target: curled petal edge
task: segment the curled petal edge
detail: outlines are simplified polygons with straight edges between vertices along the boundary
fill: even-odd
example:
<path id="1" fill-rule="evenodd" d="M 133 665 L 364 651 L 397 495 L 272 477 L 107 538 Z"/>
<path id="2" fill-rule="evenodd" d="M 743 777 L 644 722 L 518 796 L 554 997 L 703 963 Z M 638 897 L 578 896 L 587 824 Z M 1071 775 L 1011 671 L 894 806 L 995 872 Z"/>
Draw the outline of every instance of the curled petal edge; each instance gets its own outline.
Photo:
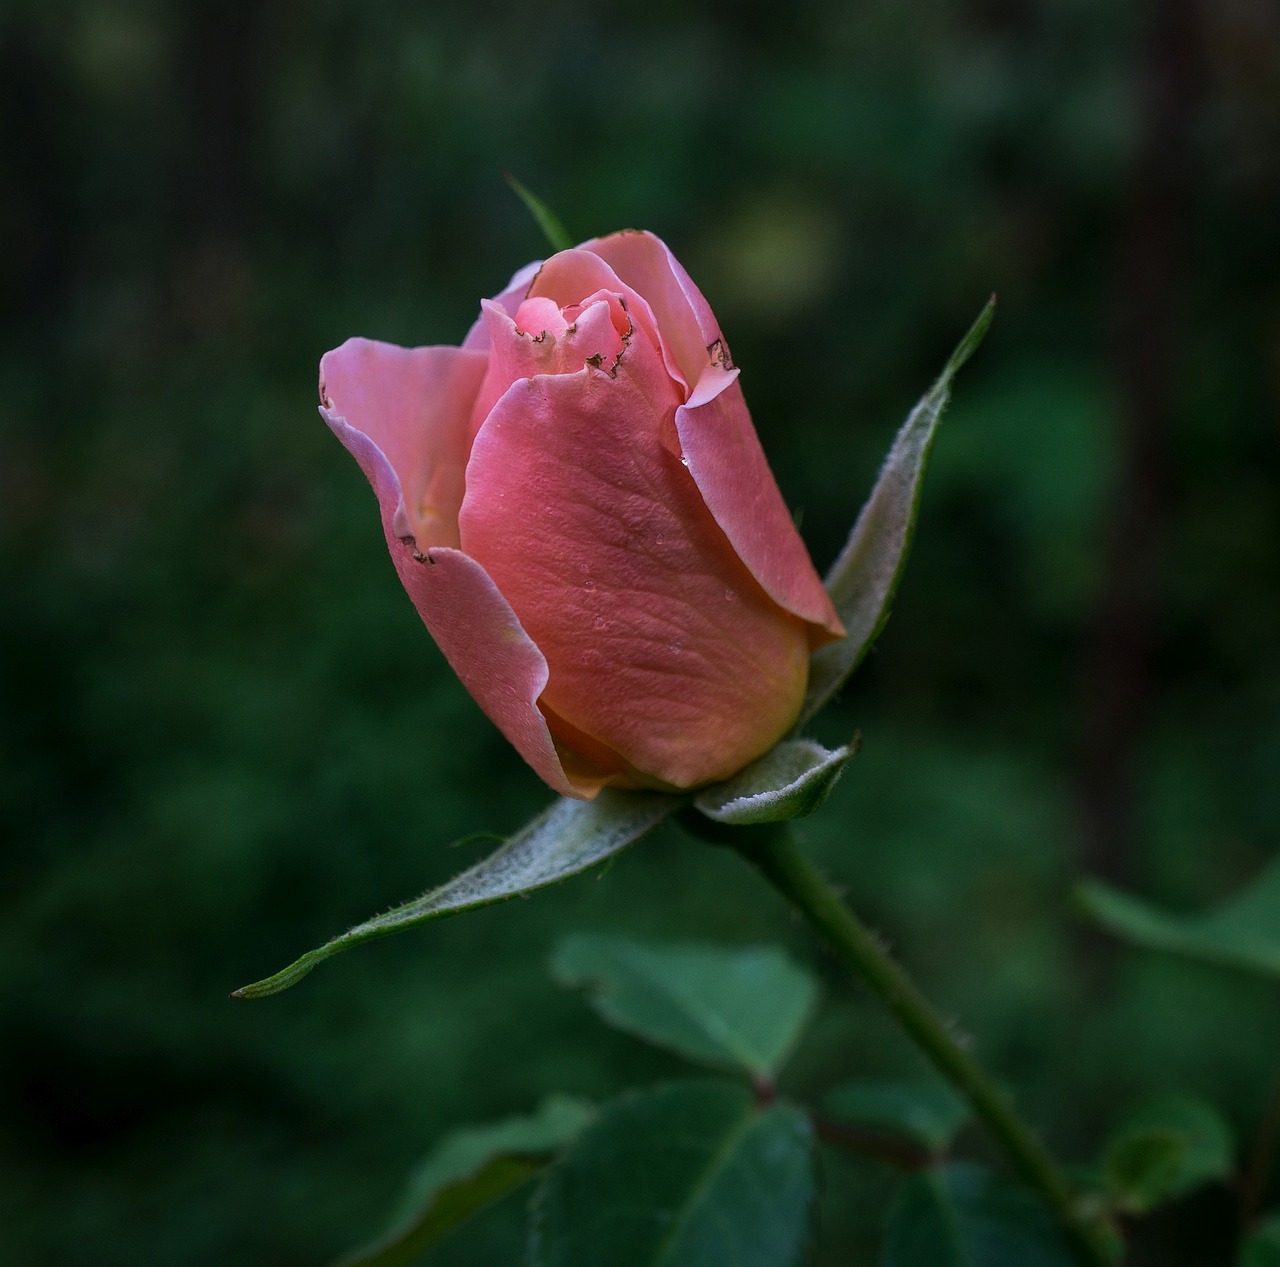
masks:
<path id="1" fill-rule="evenodd" d="M 483 710 L 539 776 L 560 794 L 583 800 L 593 799 L 599 789 L 598 783 L 574 779 L 565 770 L 538 702 L 550 676 L 545 657 L 523 628 L 512 608 L 480 564 L 459 550 L 444 546 L 420 552 L 412 536 L 397 535 L 397 512 L 401 504 L 400 480 L 379 446 L 335 411 L 321 406 L 322 417 L 359 464 L 377 495 L 386 542 L 399 577 L 427 628 L 455 672 Z"/>
<path id="2" fill-rule="evenodd" d="M 813 649 L 845 636 L 845 629 L 796 529 L 770 469 L 737 382 L 739 370 L 713 366 L 707 367 L 687 402 L 676 410 L 675 422 L 684 459 L 708 509 L 753 577 L 777 604 L 807 624 Z"/>
<path id="3" fill-rule="evenodd" d="M 536 260 L 521 268 L 513 275 L 505 289 L 493 299 L 510 317 L 514 317 L 530 286 L 543 264 L 543 260 Z M 487 351 L 490 347 L 490 336 L 482 313 L 471 326 L 461 346 L 464 350 Z"/>
<path id="4" fill-rule="evenodd" d="M 709 360 L 731 369 L 728 350 L 709 304 L 666 244 L 650 231 L 625 230 L 584 243 L 582 248 L 604 259 L 627 286 L 644 296 L 653 314 L 670 371 L 692 393 L 695 389 Z"/>

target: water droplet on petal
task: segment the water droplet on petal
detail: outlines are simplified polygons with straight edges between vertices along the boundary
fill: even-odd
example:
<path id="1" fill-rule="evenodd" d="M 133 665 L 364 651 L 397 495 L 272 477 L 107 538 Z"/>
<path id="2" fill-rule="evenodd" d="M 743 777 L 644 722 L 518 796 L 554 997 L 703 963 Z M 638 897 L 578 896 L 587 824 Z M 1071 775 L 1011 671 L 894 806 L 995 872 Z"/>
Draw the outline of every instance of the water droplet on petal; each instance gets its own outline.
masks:
<path id="1" fill-rule="evenodd" d="M 598 630 L 603 630 L 606 626 L 606 621 L 602 616 L 598 615 L 594 617 L 593 623 L 593 627 Z"/>
<path id="2" fill-rule="evenodd" d="M 683 648 L 683 639 L 677 638 L 670 645 L 671 652 L 678 654 L 682 652 Z"/>
<path id="3" fill-rule="evenodd" d="M 595 586 L 594 581 L 588 579 L 583 582 L 583 589 L 589 591 L 594 590 Z"/>
<path id="4" fill-rule="evenodd" d="M 687 458 L 683 457 L 680 459 L 682 466 L 687 467 L 689 466 L 689 462 Z"/>

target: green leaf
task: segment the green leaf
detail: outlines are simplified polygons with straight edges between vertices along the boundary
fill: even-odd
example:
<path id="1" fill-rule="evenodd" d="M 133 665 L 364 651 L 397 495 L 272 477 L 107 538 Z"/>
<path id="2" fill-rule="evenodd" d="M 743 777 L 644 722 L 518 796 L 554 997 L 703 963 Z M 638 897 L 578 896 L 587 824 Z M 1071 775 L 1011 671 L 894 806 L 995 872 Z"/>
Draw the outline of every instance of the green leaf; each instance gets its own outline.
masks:
<path id="1" fill-rule="evenodd" d="M 1103 1178 L 1110 1198 L 1115 1207 L 1129 1213 L 1142 1214 L 1203 1184 L 1228 1178 L 1234 1167 L 1232 1130 L 1214 1107 L 1194 1097 L 1172 1093 L 1152 1100 L 1127 1117 L 1112 1135 L 1103 1155 Z"/>
<path id="2" fill-rule="evenodd" d="M 784 1267 L 800 1260 L 809 1230 L 814 1188 L 811 1127 L 803 1112 L 783 1104 L 761 1109 L 743 1086 L 725 1083 L 675 1083 L 633 1094 L 604 1109 L 545 1176 L 535 1206 L 530 1260 L 533 1267 Z"/>
<path id="3" fill-rule="evenodd" d="M 894 440 L 874 489 L 859 515 L 846 546 L 824 582 L 847 632 L 845 638 L 818 649 L 812 656 L 809 686 L 796 728 L 804 725 L 833 695 L 861 661 L 884 626 L 907 557 L 918 511 L 924 474 L 938 422 L 949 399 L 953 377 L 979 346 L 994 316 L 994 295 L 954 352 L 938 380 L 916 406 Z"/>
<path id="4" fill-rule="evenodd" d="M 849 746 L 830 751 L 811 739 L 797 739 L 782 742 L 729 780 L 705 789 L 694 799 L 694 807 L 716 822 L 735 825 L 778 822 L 812 814 L 825 802 L 851 754 Z"/>
<path id="5" fill-rule="evenodd" d="M 510 173 L 505 173 L 506 181 L 528 209 L 549 243 L 555 251 L 570 250 L 576 243 L 557 216 L 537 197 Z"/>
<path id="6" fill-rule="evenodd" d="M 774 1078 L 815 1006 L 819 988 L 813 978 L 775 947 L 730 948 L 703 944 L 650 945 L 614 936 L 579 934 L 565 938 L 557 948 L 552 964 L 555 976 L 563 985 L 591 985 L 593 1006 L 608 1023 L 699 1062 L 764 1078 Z"/>
<path id="7" fill-rule="evenodd" d="M 1169 1197 L 1190 1146 L 1190 1139 L 1184 1134 L 1167 1128 L 1128 1132 L 1108 1145 L 1104 1160 L 1104 1183 L 1114 1207 L 1129 1214 L 1143 1214 L 1153 1209 Z"/>
<path id="8" fill-rule="evenodd" d="M 945 1151 L 972 1115 L 967 1104 L 945 1084 L 932 1079 L 868 1079 L 844 1085 L 832 1091 L 824 1102 L 825 1109 L 838 1121 L 862 1128 L 882 1131 L 920 1145 L 934 1154 Z"/>
<path id="9" fill-rule="evenodd" d="M 568 1096 L 551 1096 L 531 1116 L 515 1117 L 483 1126 L 462 1129 L 446 1137 L 412 1173 L 404 1195 L 387 1231 L 375 1241 L 341 1259 L 337 1267 L 405 1267 L 452 1229 L 544 1168 L 553 1154 L 575 1136 L 593 1116 L 592 1107 Z"/>
<path id="10" fill-rule="evenodd" d="M 1280 1211 L 1277 1211 L 1253 1228 L 1244 1240 L 1241 1250 L 1240 1267 L 1280 1267 Z"/>
<path id="11" fill-rule="evenodd" d="M 978 1166 L 967 1163 L 953 1163 L 937 1169 L 922 1172 L 905 1182 L 891 1210 L 881 1255 L 881 1267 L 1072 1267 L 1074 1260 L 1060 1234 L 1052 1214 L 1027 1192 Z"/>
<path id="12" fill-rule="evenodd" d="M 1188 915 L 1168 913 L 1097 881 L 1087 881 L 1077 889 L 1076 900 L 1084 912 L 1117 936 L 1143 947 L 1180 954 L 1198 960 L 1280 977 L 1280 858 L 1275 859 L 1248 888 L 1211 912 Z"/>
<path id="13" fill-rule="evenodd" d="M 235 998 L 260 998 L 292 986 L 325 959 L 356 944 L 410 928 L 424 922 L 470 910 L 543 887 L 580 872 L 613 855 L 648 832 L 685 803 L 683 798 L 652 793 L 604 789 L 594 801 L 586 802 L 561 798 L 491 855 L 438 888 L 363 923 L 306 954 L 279 973 L 233 992 Z"/>

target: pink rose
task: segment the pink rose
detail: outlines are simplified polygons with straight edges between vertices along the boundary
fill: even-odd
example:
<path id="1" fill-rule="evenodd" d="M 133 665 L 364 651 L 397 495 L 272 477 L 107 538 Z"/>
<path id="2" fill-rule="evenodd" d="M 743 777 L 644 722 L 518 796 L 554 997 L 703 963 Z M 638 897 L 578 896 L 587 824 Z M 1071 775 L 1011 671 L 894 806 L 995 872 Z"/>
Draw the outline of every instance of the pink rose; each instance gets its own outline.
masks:
<path id="1" fill-rule="evenodd" d="M 426 625 L 466 687 L 538 774 L 559 793 L 589 799 L 604 785 L 683 789 L 726 778 L 767 750 L 792 726 L 805 693 L 810 651 L 844 632 L 766 464 L 724 339 L 706 302 L 664 243 L 649 233 L 629 231 L 596 240 L 521 270 L 458 347 L 405 348 L 351 338 L 321 361 L 321 413 L 372 482 L 396 570 Z"/>

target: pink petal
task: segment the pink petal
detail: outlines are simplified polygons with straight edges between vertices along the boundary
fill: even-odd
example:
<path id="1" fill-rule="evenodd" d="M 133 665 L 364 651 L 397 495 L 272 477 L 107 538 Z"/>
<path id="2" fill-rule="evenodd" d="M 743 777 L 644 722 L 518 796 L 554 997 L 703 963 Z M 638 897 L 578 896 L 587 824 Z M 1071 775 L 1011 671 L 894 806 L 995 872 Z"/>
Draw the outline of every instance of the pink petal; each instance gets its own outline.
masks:
<path id="1" fill-rule="evenodd" d="M 545 298 L 536 297 L 523 300 L 514 317 L 514 324 L 519 332 L 538 338 L 549 335 L 556 340 L 566 332 L 569 322 L 555 302 Z"/>
<path id="2" fill-rule="evenodd" d="M 844 629 L 814 567 L 777 486 L 753 426 L 737 379 L 738 370 L 707 369 L 690 400 L 676 411 L 676 427 L 687 466 L 710 511 L 750 572 L 774 601 L 809 624 L 811 644 L 816 647 L 844 635 Z"/>
<path id="3" fill-rule="evenodd" d="M 394 469 L 404 500 L 396 526 L 397 536 L 412 535 L 419 549 L 457 545 L 457 515 L 463 494 L 471 409 L 487 365 L 486 354 L 449 347 L 406 348 L 355 337 L 324 356 L 321 362 L 320 401 L 372 440 Z"/>
<path id="4" fill-rule="evenodd" d="M 654 315 L 664 343 L 685 386 L 692 391 L 710 364 L 731 365 L 730 355 L 710 306 L 666 245 L 652 233 L 628 230 L 586 243 L 582 248 L 604 258 L 623 282 L 645 297 Z"/>
<path id="5" fill-rule="evenodd" d="M 548 712 L 618 756 L 647 781 L 685 788 L 727 776 L 768 748 L 794 721 L 804 689 L 809 648 L 804 625 L 772 601 L 737 558 L 680 458 L 662 443 L 655 405 L 672 412 L 684 396 L 647 340 L 632 340 L 614 376 L 597 369 L 516 381 L 495 406 L 474 440 L 460 520 L 461 547 L 485 567 L 547 659 L 551 675 L 541 698 Z"/>
<path id="6" fill-rule="evenodd" d="M 666 245 L 650 232 L 626 231 L 587 243 L 584 248 L 607 260 L 622 280 L 646 296 L 661 327 L 664 343 L 675 357 L 690 393 L 688 403 L 676 413 L 676 424 L 684 456 L 712 514 L 756 579 L 775 601 L 815 627 L 811 634 L 815 647 L 845 633 L 788 512 L 755 433 L 728 350 L 710 306 Z"/>
<path id="7" fill-rule="evenodd" d="M 563 307 L 579 304 L 588 296 L 602 292 L 620 296 L 632 325 L 644 333 L 655 348 L 663 348 L 663 343 L 658 324 L 647 298 L 623 282 L 605 260 L 590 251 L 576 248 L 555 254 L 544 263 L 529 288 L 529 298 L 546 297 Z"/>
<path id="8" fill-rule="evenodd" d="M 492 302 L 481 301 L 491 346 L 489 367 L 478 395 L 472 417 L 471 435 L 476 432 L 497 400 L 516 379 L 541 374 L 577 373 L 591 358 L 598 358 L 597 365 L 611 369 L 623 349 L 623 334 L 631 327 L 617 297 L 600 292 L 588 299 L 571 327 L 566 324 L 559 307 L 546 297 L 526 300 L 519 311 L 532 320 L 530 326 L 521 326 Z"/>
<path id="9" fill-rule="evenodd" d="M 324 381 L 333 407 L 321 407 L 321 415 L 363 469 L 378 498 L 385 538 L 397 572 L 420 615 L 455 672 L 485 712 L 532 767 L 557 793 L 587 799 L 595 795 L 602 780 L 570 777 L 562 765 L 546 721 L 536 704 L 548 678 L 547 662 L 482 566 L 456 549 L 436 546 L 420 552 L 412 536 L 401 532 L 397 520 L 402 513 L 401 479 L 393 462 L 374 439 L 375 432 L 394 443 L 401 438 L 401 429 L 367 409 L 377 398 L 372 386 L 362 394 L 335 386 L 345 378 L 341 373 Z M 363 413 L 359 427 L 341 413 L 343 399 Z M 451 351 L 469 360 L 477 355 L 453 349 L 419 349 L 423 351 Z M 344 366 L 343 350 L 329 354 Z"/>
<path id="10" fill-rule="evenodd" d="M 533 261 L 516 272 L 504 290 L 493 300 L 509 315 L 513 316 L 528 292 L 529 285 L 542 266 L 542 261 Z M 468 350 L 487 351 L 489 346 L 487 330 L 482 316 L 473 324 L 463 342 L 462 347 Z"/>

